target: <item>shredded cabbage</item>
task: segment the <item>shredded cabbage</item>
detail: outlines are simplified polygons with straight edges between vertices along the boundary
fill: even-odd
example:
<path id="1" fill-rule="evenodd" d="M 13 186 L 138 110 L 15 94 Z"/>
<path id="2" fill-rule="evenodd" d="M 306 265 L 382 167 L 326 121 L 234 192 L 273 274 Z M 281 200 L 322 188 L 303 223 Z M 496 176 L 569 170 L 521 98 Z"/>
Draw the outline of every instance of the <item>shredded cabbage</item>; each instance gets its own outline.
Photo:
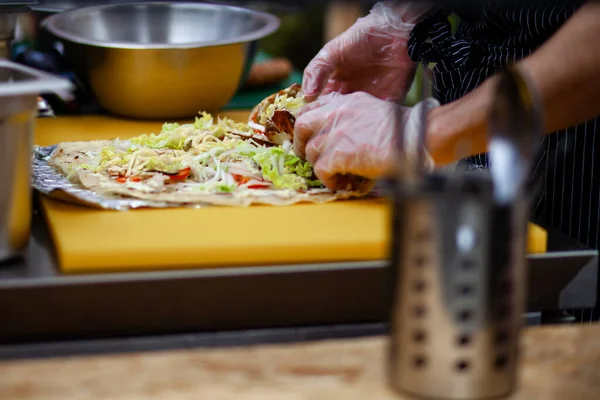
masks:
<path id="1" fill-rule="evenodd" d="M 105 147 L 93 158 L 91 163 L 80 165 L 80 169 L 93 170 L 99 173 L 107 173 L 111 178 L 139 176 L 142 181 L 127 181 L 128 187 L 148 186 L 146 190 L 158 190 L 166 184 L 179 184 L 182 191 L 196 191 L 229 193 L 238 190 L 246 190 L 256 184 L 265 184 L 266 188 L 300 190 L 323 186 L 315 177 L 311 165 L 295 156 L 290 145 L 267 147 L 250 138 L 238 136 L 239 134 L 254 135 L 254 130 L 248 124 L 238 123 L 226 118 L 214 119 L 209 113 L 201 113 L 193 124 L 183 125 L 175 123 L 165 123 L 162 127 L 160 134 L 141 135 L 132 139 L 119 148 L 112 146 Z M 303 100 L 280 96 L 276 101 L 277 106 L 283 105 L 287 108 L 301 107 Z M 177 174 L 190 167 L 181 180 L 169 177 Z"/>
<path id="2" fill-rule="evenodd" d="M 200 130 L 206 130 L 211 128 L 213 124 L 213 118 L 211 114 L 204 112 L 200 113 L 201 117 L 200 118 L 196 117 L 195 120 L 194 124 L 193 124 L 195 129 Z"/>
<path id="3" fill-rule="evenodd" d="M 143 168 L 147 171 L 152 171 L 163 172 L 169 174 L 174 174 L 184 168 L 181 162 L 179 162 L 176 160 L 172 160 L 168 157 L 164 157 L 156 156 L 157 157 L 152 157 L 147 160 Z"/>
<path id="4" fill-rule="evenodd" d="M 265 179 L 271 181 L 277 189 L 283 189 L 300 190 L 308 188 L 308 183 L 306 178 L 313 175 L 312 168 L 306 163 L 290 152 L 285 152 L 282 148 L 272 147 L 267 151 L 253 155 L 253 160 L 261 167 L 261 171 Z M 301 171 L 302 175 L 296 173 Z"/>
<path id="5" fill-rule="evenodd" d="M 276 110 L 288 110 L 291 114 L 296 115 L 299 111 L 305 104 L 304 97 L 300 95 L 297 97 L 290 97 L 286 94 L 276 95 L 274 102 L 261 112 L 257 121 L 264 126 L 270 118 L 272 118 Z"/>
<path id="6" fill-rule="evenodd" d="M 172 131 L 164 131 L 157 135 L 153 133 L 149 135 L 145 134 L 132 139 L 131 138 L 131 143 L 143 147 L 155 149 L 162 149 L 166 148 L 171 149 L 183 149 L 185 144 L 186 137 L 177 133 L 176 129 Z"/>
<path id="7" fill-rule="evenodd" d="M 117 156 L 116 149 L 113 147 L 107 146 L 109 147 L 105 147 L 101 150 L 100 155 L 101 162 L 107 162 L 112 160 L 116 158 Z"/>
<path id="8" fill-rule="evenodd" d="M 162 128 L 162 132 L 169 132 L 174 130 L 180 127 L 180 124 L 176 123 L 165 123 Z"/>
<path id="9" fill-rule="evenodd" d="M 221 192 L 229 193 L 235 191 L 235 189 L 238 187 L 235 185 L 218 185 L 217 188 L 218 191 Z"/>

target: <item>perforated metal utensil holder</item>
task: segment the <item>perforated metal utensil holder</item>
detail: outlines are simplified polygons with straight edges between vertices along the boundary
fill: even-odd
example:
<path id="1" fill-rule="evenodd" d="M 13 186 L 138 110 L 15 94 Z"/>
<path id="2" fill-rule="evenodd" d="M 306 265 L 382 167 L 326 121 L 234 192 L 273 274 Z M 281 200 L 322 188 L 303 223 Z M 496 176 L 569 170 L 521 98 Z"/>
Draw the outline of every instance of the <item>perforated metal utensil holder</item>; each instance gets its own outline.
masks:
<path id="1" fill-rule="evenodd" d="M 526 236 L 529 207 L 527 192 L 528 175 L 535 141 L 540 136 L 538 112 L 522 105 L 528 100 L 531 106 L 533 97 L 522 98 L 526 92 L 517 93 L 524 80 L 514 71 L 507 71 L 501 82 L 505 87 L 500 89 L 492 117 L 490 155 L 492 167 L 491 174 L 437 173 L 424 175 L 420 181 L 399 184 L 396 192 L 393 244 L 393 291 L 388 371 L 390 384 L 402 393 L 424 398 L 458 400 L 497 398 L 510 395 L 516 388 L 518 365 L 519 334 L 525 302 Z"/>
<path id="2" fill-rule="evenodd" d="M 419 192 L 405 193 L 399 201 L 400 221 L 397 287 L 392 321 L 390 378 L 396 388 L 409 393 L 432 398 L 447 399 L 476 399 L 501 396 L 510 393 L 515 386 L 518 339 L 524 294 L 526 207 L 524 203 L 512 208 L 498 207 L 493 202 L 490 182 L 486 180 L 431 178 Z"/>

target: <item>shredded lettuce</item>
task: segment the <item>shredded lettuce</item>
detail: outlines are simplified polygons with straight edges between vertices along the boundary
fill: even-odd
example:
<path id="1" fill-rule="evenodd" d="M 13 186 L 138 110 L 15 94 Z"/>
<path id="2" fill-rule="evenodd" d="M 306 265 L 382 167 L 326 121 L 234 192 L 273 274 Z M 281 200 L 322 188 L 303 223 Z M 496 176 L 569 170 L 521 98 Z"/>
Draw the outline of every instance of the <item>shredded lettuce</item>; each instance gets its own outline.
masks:
<path id="1" fill-rule="evenodd" d="M 215 123 L 212 115 L 203 111 L 200 117 L 195 119 L 194 128 L 199 131 L 210 131 L 213 136 L 220 138 L 224 137 L 227 133 L 232 132 L 250 134 L 254 132 L 246 123 L 239 123 L 227 118 L 218 118 L 217 122 Z"/>
<path id="2" fill-rule="evenodd" d="M 94 169 L 94 172 L 100 172 L 111 166 L 125 166 L 128 162 L 128 156 L 130 156 L 128 153 L 117 150 L 116 147 L 108 146 L 103 148 L 100 152 L 99 157 L 98 166 L 94 168 L 90 166 L 89 167 Z M 82 166 L 78 166 L 83 169 L 87 169 Z"/>
<path id="3" fill-rule="evenodd" d="M 290 97 L 285 94 L 281 95 L 277 95 L 273 103 L 263 110 L 259 116 L 258 121 L 260 124 L 265 125 L 270 118 L 272 118 L 276 110 L 280 110 L 284 109 L 295 115 L 298 113 L 301 108 L 305 105 L 305 101 L 303 96 L 294 97 Z"/>
<path id="4" fill-rule="evenodd" d="M 320 180 L 316 179 L 315 180 L 307 179 L 307 186 L 310 188 L 317 188 L 322 187 L 324 186 L 322 182 Z"/>
<path id="5" fill-rule="evenodd" d="M 131 139 L 131 143 L 139 146 L 154 149 L 171 149 L 180 150 L 184 149 L 187 137 L 185 135 L 179 134 L 177 130 L 172 131 L 164 131 L 158 135 L 152 133 L 151 135 L 144 134 Z"/>
<path id="6" fill-rule="evenodd" d="M 143 147 L 153 149 L 164 149 L 183 150 L 185 147 L 187 138 L 191 133 L 190 131 L 185 129 L 178 123 L 165 123 L 162 127 L 160 134 L 143 134 L 137 137 L 132 138 L 130 141 L 134 146 L 130 147 L 128 151 L 131 152 L 135 151 L 136 147 Z M 208 123 L 212 124 L 212 116 L 207 114 L 200 119 L 196 118 L 195 128 L 197 123 L 200 126 L 208 122 Z"/>
<path id="7" fill-rule="evenodd" d="M 164 124 L 163 124 L 161 133 L 166 132 L 170 132 L 175 130 L 180 127 L 180 124 L 176 123 L 166 123 Z"/>
<path id="8" fill-rule="evenodd" d="M 217 190 L 220 192 L 230 193 L 234 191 L 237 187 L 237 185 L 233 184 L 235 185 L 219 185 L 217 186 Z"/>
<path id="9" fill-rule="evenodd" d="M 300 190 L 307 189 L 308 186 L 305 178 L 294 173 L 285 163 L 294 164 L 301 162 L 295 155 L 285 152 L 282 148 L 273 147 L 264 152 L 254 154 L 252 158 L 260 167 L 264 179 L 271 181 L 277 189 L 283 189 Z M 281 165 L 284 167 L 282 171 Z"/>
<path id="10" fill-rule="evenodd" d="M 77 168 L 73 165 L 68 165 L 66 168 L 66 176 L 69 180 L 75 177 L 77 173 Z"/>
<path id="11" fill-rule="evenodd" d="M 300 158 L 290 154 L 286 158 L 286 160 L 284 164 L 287 172 L 295 174 L 305 178 L 309 178 L 313 176 L 313 169 L 311 165 L 307 162 L 300 159 Z"/>
<path id="12" fill-rule="evenodd" d="M 217 125 L 219 129 L 219 133 L 233 132 L 237 133 L 252 134 L 254 133 L 253 129 L 248 126 L 247 124 L 243 123 L 237 123 L 230 119 L 226 118 L 220 118 Z"/>
<path id="13" fill-rule="evenodd" d="M 213 119 L 212 115 L 206 112 L 202 112 L 200 113 L 201 117 L 196 117 L 195 120 L 194 124 L 193 124 L 195 129 L 203 131 L 208 130 L 213 126 Z"/>
<path id="14" fill-rule="evenodd" d="M 192 174 L 185 190 L 215 191 L 223 193 L 230 193 L 236 190 L 238 186 L 233 176 L 229 173 L 230 165 L 233 174 L 261 175 L 264 180 L 272 183 L 275 189 L 304 190 L 314 187 L 322 187 L 321 183 L 315 178 L 312 166 L 293 154 L 290 145 L 266 147 L 228 133 L 254 134 L 254 129 L 247 124 L 241 123 L 225 118 L 214 119 L 211 114 L 203 112 L 195 120 L 194 124 L 182 125 L 175 123 L 164 123 L 159 134 L 144 134 L 130 140 L 131 146 L 126 150 L 113 146 L 104 147 L 91 164 L 81 165 L 77 168 L 102 172 L 112 167 L 111 173 L 136 175 L 142 172 L 161 172 L 167 174 L 174 174 L 187 167 L 192 168 Z M 283 108 L 295 113 L 304 103 L 303 98 L 293 98 L 283 95 L 277 97 L 270 113 Z M 157 185 L 162 185 L 163 181 L 155 180 Z"/>
<path id="15" fill-rule="evenodd" d="M 145 170 L 150 171 L 156 171 L 163 172 L 169 174 L 173 174 L 179 172 L 183 167 L 182 162 L 173 162 L 167 163 L 164 158 L 156 157 L 150 157 L 147 161 L 144 167 Z"/>
<path id="16" fill-rule="evenodd" d="M 115 148 L 113 147 L 105 147 L 101 150 L 100 155 L 100 161 L 103 162 L 107 162 L 112 160 L 116 158 L 117 157 L 117 153 Z"/>
<path id="17" fill-rule="evenodd" d="M 287 151 L 279 147 L 263 148 L 262 151 L 245 143 L 243 143 L 237 146 L 241 151 L 241 155 L 252 159 L 260 168 L 264 179 L 273 183 L 276 188 L 298 190 L 322 186 L 321 182 L 317 180 L 311 179 L 314 175 L 312 166 L 307 162 L 294 155 L 291 151 Z"/>

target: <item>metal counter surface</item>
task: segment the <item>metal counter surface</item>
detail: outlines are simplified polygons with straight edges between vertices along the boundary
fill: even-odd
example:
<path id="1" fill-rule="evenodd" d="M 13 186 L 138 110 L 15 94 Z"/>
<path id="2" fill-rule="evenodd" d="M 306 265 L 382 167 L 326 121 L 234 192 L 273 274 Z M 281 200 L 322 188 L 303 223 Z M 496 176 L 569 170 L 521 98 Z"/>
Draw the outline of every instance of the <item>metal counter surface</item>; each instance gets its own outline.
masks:
<path id="1" fill-rule="evenodd" d="M 315 335 L 328 336 L 328 331 L 358 326 L 358 330 L 381 331 L 383 322 L 387 321 L 387 262 L 363 262 L 316 265 L 275 266 L 157 272 L 77 275 L 63 276 L 58 272 L 46 226 L 36 207 L 32 239 L 25 258 L 0 266 L 0 354 L 16 346 L 20 349 L 41 344 L 87 340 L 93 341 L 129 338 L 158 337 L 197 334 L 211 335 L 220 332 L 244 332 L 266 329 L 307 329 Z M 577 245 L 549 231 L 549 254 L 530 256 L 529 291 L 528 311 L 532 312 L 576 308 L 593 308 L 596 303 L 597 252 L 582 250 Z"/>

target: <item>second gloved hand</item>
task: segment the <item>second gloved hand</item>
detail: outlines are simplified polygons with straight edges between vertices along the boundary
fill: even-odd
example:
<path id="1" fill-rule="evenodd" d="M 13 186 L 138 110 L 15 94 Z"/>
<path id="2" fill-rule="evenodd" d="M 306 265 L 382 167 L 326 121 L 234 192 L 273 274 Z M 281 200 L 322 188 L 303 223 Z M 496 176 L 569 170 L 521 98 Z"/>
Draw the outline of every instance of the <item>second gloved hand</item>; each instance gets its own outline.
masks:
<path id="1" fill-rule="evenodd" d="M 345 94 L 360 91 L 367 92 L 381 99 L 397 101 L 403 99 L 410 87 L 416 64 L 408 55 L 407 45 L 410 34 L 416 23 L 429 7 L 427 3 L 413 2 L 400 2 L 387 1 L 377 3 L 368 16 L 361 18 L 349 29 L 328 43 L 323 48 L 305 69 L 302 87 L 307 101 L 314 101 L 319 95 L 334 92 Z"/>
<path id="2" fill-rule="evenodd" d="M 299 114 L 295 125 L 294 150 L 297 155 L 311 163 L 318 178 L 331 190 L 346 190 L 347 176 L 358 176 L 374 180 L 386 176 L 393 171 L 397 147 L 395 141 L 396 115 L 401 119 L 400 123 L 405 127 L 404 150 L 408 156 L 416 153 L 417 139 L 421 122 L 421 107 L 433 108 L 439 106 L 437 100 L 429 99 L 412 108 L 399 106 L 395 103 L 381 100 L 362 91 L 346 95 L 331 93 L 306 106 Z"/>

